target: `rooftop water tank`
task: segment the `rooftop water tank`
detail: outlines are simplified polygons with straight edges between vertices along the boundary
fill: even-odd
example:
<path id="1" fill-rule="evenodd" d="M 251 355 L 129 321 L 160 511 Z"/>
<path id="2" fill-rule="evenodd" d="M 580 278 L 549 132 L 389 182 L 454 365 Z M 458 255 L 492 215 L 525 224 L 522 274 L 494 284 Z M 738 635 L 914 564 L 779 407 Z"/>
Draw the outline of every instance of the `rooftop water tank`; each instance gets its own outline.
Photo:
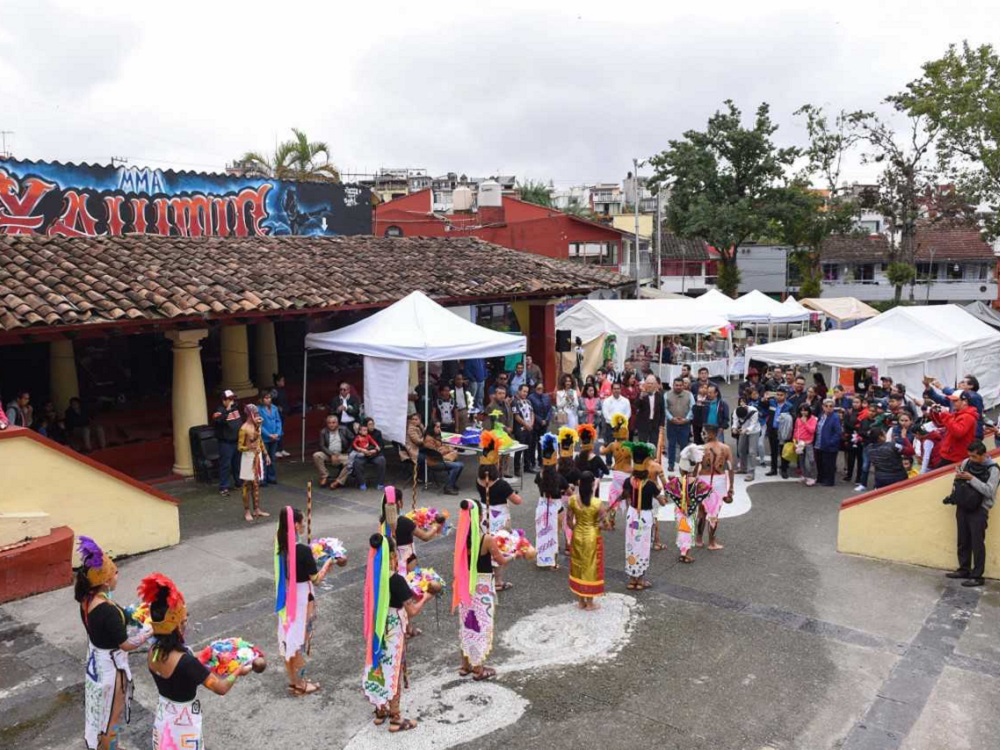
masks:
<path id="1" fill-rule="evenodd" d="M 454 189 L 452 195 L 452 211 L 471 211 L 473 203 L 473 192 L 469 187 L 463 186 L 459 186 Z"/>
<path id="2" fill-rule="evenodd" d="M 479 207 L 502 207 L 502 190 L 501 186 L 498 182 L 491 180 L 487 180 L 480 184 L 479 188 L 478 203 Z"/>

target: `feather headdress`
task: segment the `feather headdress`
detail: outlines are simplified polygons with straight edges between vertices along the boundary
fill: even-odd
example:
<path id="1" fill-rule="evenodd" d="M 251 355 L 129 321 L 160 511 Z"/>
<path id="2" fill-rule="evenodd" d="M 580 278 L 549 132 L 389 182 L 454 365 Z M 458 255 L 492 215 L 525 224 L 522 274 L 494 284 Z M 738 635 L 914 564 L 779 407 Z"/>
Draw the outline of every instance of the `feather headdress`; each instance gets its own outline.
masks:
<path id="1" fill-rule="evenodd" d="M 480 446 L 483 451 L 478 462 L 482 465 L 498 463 L 499 459 L 500 446 L 500 442 L 496 435 L 488 430 L 482 430 L 480 438 Z"/>
<path id="2" fill-rule="evenodd" d="M 560 450 L 560 457 L 572 457 L 573 453 L 573 448 L 578 438 L 577 431 L 568 426 L 562 426 L 558 433 L 558 439 Z"/>
<path id="3" fill-rule="evenodd" d="M 577 430 L 582 451 L 592 449 L 596 440 L 597 434 L 596 428 L 591 424 L 585 423 L 578 426 Z"/>
<path id="4" fill-rule="evenodd" d="M 154 635 L 168 635 L 178 628 L 185 618 L 187 613 L 185 600 L 183 595 L 172 580 L 164 574 L 156 572 L 149 575 L 142 580 L 137 588 L 139 599 L 150 607 L 151 623 Z M 166 603 L 167 609 L 161 620 L 156 620 L 153 611 L 153 605 L 161 600 Z"/>
<path id="5" fill-rule="evenodd" d="M 614 413 L 609 421 L 613 431 L 613 436 L 617 439 L 628 439 L 628 418 L 624 415 L 620 413 Z"/>
<path id="6" fill-rule="evenodd" d="M 109 582 L 117 571 L 117 566 L 113 561 L 91 537 L 79 535 L 77 549 L 89 583 L 94 587 L 102 585 Z"/>
<path id="7" fill-rule="evenodd" d="M 545 433 L 542 437 L 541 443 L 542 461 L 542 466 L 555 466 L 557 463 L 557 439 L 555 435 L 551 433 Z"/>
<path id="8" fill-rule="evenodd" d="M 655 453 L 656 449 L 652 444 L 641 442 L 628 442 L 623 445 L 631 452 L 633 459 L 633 467 L 634 471 L 641 471 L 646 469 L 647 465 L 651 458 Z"/>

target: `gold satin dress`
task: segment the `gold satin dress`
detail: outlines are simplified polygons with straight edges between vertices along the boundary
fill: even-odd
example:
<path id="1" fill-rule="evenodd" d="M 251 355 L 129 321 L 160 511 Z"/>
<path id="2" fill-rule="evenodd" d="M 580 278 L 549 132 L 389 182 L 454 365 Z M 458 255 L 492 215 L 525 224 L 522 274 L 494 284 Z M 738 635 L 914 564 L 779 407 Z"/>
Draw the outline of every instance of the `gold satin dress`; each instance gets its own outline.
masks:
<path id="1" fill-rule="evenodd" d="M 592 498 L 590 505 L 584 505 L 576 494 L 570 500 L 569 506 L 573 513 L 576 521 L 572 537 L 569 586 L 576 596 L 592 598 L 604 594 L 604 565 L 603 542 L 599 524 L 599 512 L 602 502 L 596 497 Z"/>

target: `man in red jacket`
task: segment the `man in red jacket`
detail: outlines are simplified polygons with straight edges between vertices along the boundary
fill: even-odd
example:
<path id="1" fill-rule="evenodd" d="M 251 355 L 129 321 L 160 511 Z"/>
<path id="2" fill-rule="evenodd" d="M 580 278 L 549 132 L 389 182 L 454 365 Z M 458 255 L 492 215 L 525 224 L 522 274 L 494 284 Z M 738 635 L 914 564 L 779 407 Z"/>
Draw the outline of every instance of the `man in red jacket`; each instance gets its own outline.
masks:
<path id="1" fill-rule="evenodd" d="M 941 441 L 938 463 L 932 468 L 958 463 L 967 458 L 968 446 L 975 438 L 977 422 L 977 411 L 970 407 L 969 395 L 964 390 L 956 401 L 955 410 L 951 413 L 943 410 L 941 406 L 935 406 L 930 414 L 933 422 L 943 429 L 944 434 Z"/>

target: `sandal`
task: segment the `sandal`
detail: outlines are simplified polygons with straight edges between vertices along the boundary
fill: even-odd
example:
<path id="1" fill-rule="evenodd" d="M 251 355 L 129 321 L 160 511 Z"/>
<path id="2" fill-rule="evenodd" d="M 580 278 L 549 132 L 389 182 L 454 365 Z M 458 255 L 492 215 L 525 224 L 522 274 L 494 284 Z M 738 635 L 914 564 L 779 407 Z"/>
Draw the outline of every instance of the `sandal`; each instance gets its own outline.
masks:
<path id="1" fill-rule="evenodd" d="M 627 583 L 627 589 L 630 590 L 638 590 L 642 587 L 640 585 L 634 582 L 631 582 Z"/>
<path id="2" fill-rule="evenodd" d="M 320 690 L 320 684 L 314 683 L 305 680 L 302 685 L 294 685 L 290 686 L 290 690 L 294 696 L 299 697 L 312 694 Z"/>
<path id="3" fill-rule="evenodd" d="M 417 723 L 409 719 L 403 719 L 399 712 L 390 714 L 390 724 L 389 729 L 390 733 L 394 733 L 404 731 L 408 731 L 417 727 Z"/>
<path id="4" fill-rule="evenodd" d="M 667 545 L 666 545 L 662 543 L 658 542 L 653 545 L 653 549 L 656 551 L 661 551 L 667 549 Z"/>
<path id="5" fill-rule="evenodd" d="M 690 556 L 686 555 L 679 555 L 678 562 L 686 564 L 690 564 L 694 562 L 694 560 Z"/>
<path id="6" fill-rule="evenodd" d="M 513 588 L 514 584 L 510 582 L 505 581 L 496 589 L 499 591 L 505 591 Z"/>
<path id="7" fill-rule="evenodd" d="M 383 725 L 390 716 L 389 710 L 385 708 L 374 708 L 374 717 L 373 721 L 374 725 L 379 726 Z"/>
<path id="8" fill-rule="evenodd" d="M 652 583 L 651 582 L 647 580 L 643 580 L 641 584 L 639 586 L 640 589 L 644 590 L 648 589 L 652 587 Z"/>
<path id="9" fill-rule="evenodd" d="M 476 681 L 481 681 L 488 680 L 496 676 L 497 673 L 495 669 L 488 667 L 482 667 L 479 673 L 474 673 L 473 680 Z"/>
<path id="10" fill-rule="evenodd" d="M 463 667 L 458 670 L 458 675 L 461 677 L 466 677 L 473 673 L 473 669 L 467 669 Z"/>

